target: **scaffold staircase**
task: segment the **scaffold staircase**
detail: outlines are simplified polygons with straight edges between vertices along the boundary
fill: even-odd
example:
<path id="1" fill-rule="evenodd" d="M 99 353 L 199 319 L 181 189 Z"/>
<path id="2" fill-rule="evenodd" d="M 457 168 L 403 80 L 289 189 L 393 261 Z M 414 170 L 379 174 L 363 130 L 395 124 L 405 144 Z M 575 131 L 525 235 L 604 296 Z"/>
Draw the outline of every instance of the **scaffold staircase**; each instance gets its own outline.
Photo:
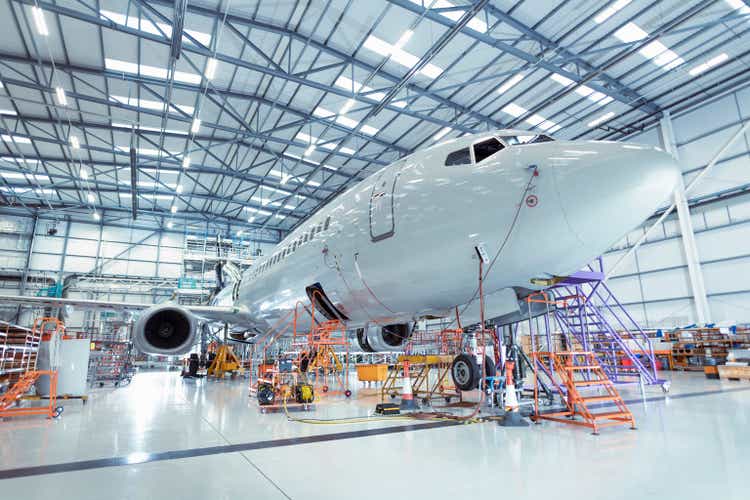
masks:
<path id="1" fill-rule="evenodd" d="M 598 361 L 598 356 L 592 352 L 542 352 L 534 353 L 535 365 L 535 388 L 539 372 L 543 372 L 553 383 L 566 407 L 563 411 L 547 413 L 540 412 L 539 392 L 535 389 L 535 409 L 533 421 L 548 420 L 593 428 L 593 434 L 598 434 L 600 428 L 625 424 L 629 424 L 632 430 L 636 428 L 635 420 L 613 383 Z"/>
<path id="2" fill-rule="evenodd" d="M 590 265 L 583 271 L 575 274 L 558 283 L 551 289 L 558 305 L 554 310 L 555 321 L 566 340 L 568 349 L 580 348 L 585 351 L 594 353 L 599 364 L 613 383 L 641 382 L 645 384 L 664 384 L 663 380 L 658 377 L 656 360 L 650 339 L 624 307 L 604 281 L 604 274 L 599 260 L 599 270 Z M 627 366 L 621 362 L 628 358 Z"/>

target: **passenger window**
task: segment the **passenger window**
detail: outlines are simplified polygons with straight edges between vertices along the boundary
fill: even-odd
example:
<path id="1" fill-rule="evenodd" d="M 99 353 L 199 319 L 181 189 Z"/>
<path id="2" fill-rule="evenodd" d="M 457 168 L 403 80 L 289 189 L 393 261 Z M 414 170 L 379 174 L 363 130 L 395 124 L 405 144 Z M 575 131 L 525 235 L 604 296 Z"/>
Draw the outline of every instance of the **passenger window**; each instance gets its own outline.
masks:
<path id="1" fill-rule="evenodd" d="M 328 230 L 330 224 L 330 220 L 331 220 L 330 216 L 326 218 L 325 224 L 324 226 L 324 230 Z"/>
<path id="2" fill-rule="evenodd" d="M 475 162 L 479 163 L 498 152 L 504 148 L 503 144 L 495 138 L 491 138 L 476 144 L 473 146 L 474 150 Z"/>
<path id="3" fill-rule="evenodd" d="M 471 163 L 471 159 L 470 152 L 469 148 L 466 148 L 453 152 L 447 155 L 445 162 L 446 167 L 447 166 L 462 165 Z"/>

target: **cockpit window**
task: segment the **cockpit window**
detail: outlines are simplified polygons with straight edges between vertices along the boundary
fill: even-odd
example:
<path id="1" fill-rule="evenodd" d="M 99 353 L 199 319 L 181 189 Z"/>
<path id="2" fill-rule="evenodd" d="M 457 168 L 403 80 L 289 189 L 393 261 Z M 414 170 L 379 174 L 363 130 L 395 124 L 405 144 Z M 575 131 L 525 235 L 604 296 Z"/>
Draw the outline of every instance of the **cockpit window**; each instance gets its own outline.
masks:
<path id="1" fill-rule="evenodd" d="M 478 163 L 493 155 L 504 148 L 504 146 L 501 142 L 494 138 L 491 138 L 484 141 L 478 143 L 473 146 L 474 150 L 475 162 Z"/>
<path id="2" fill-rule="evenodd" d="M 447 166 L 462 165 L 471 163 L 470 151 L 468 147 L 453 152 L 448 154 L 445 161 L 445 165 Z"/>
<path id="3" fill-rule="evenodd" d="M 500 137 L 510 146 L 549 142 L 555 141 L 551 137 L 542 134 L 536 135 L 531 134 L 529 135 L 504 136 Z"/>

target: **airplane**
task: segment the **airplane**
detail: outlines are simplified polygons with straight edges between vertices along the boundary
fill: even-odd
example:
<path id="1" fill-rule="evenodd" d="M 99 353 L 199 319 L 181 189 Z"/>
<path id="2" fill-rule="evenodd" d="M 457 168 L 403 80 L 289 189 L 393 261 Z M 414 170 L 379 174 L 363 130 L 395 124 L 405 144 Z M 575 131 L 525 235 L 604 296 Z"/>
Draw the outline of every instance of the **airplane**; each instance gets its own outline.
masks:
<path id="1" fill-rule="evenodd" d="M 259 258 L 234 284 L 220 291 L 210 305 L 144 304 L 65 298 L 0 296 L 0 302 L 141 311 L 134 327 L 134 343 L 141 352 L 177 356 L 191 350 L 202 322 L 228 323 L 235 335 L 253 342 L 301 302 L 314 303 L 317 318 L 340 319 L 364 352 L 401 350 L 419 319 L 449 317 L 459 310 L 464 326 L 480 322 L 477 290 L 479 261 L 485 262 L 483 281 L 486 318 L 517 319 L 523 315 L 523 298 L 557 277 L 565 277 L 583 268 L 662 207 L 677 185 L 681 172 L 673 157 L 657 147 L 605 141 L 566 141 L 526 130 L 497 130 L 446 140 L 393 162 L 331 200 L 281 241 L 270 255 Z M 309 310 L 302 309 L 297 325 L 310 325 Z"/>

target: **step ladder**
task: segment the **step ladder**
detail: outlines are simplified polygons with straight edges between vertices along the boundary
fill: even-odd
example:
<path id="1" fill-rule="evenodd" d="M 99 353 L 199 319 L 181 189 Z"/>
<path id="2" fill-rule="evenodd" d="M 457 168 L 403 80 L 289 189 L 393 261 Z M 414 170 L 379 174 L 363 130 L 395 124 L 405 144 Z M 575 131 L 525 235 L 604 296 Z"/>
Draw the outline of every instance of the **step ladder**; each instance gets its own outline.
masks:
<path id="1" fill-rule="evenodd" d="M 567 407 L 564 411 L 540 413 L 539 396 L 538 390 L 534 391 L 535 411 L 532 420 L 538 423 L 539 420 L 547 420 L 588 427 L 592 428 L 595 435 L 599 434 L 599 428 L 629 424 L 632 430 L 636 428 L 635 420 L 613 383 L 599 363 L 597 355 L 589 351 L 571 351 L 569 352 L 538 352 L 533 354 L 534 362 L 534 375 L 535 387 L 538 377 L 542 374 L 548 378 L 559 393 L 561 400 Z M 612 409 L 602 412 L 602 404 Z M 597 393 L 590 393 L 594 389 Z"/>

